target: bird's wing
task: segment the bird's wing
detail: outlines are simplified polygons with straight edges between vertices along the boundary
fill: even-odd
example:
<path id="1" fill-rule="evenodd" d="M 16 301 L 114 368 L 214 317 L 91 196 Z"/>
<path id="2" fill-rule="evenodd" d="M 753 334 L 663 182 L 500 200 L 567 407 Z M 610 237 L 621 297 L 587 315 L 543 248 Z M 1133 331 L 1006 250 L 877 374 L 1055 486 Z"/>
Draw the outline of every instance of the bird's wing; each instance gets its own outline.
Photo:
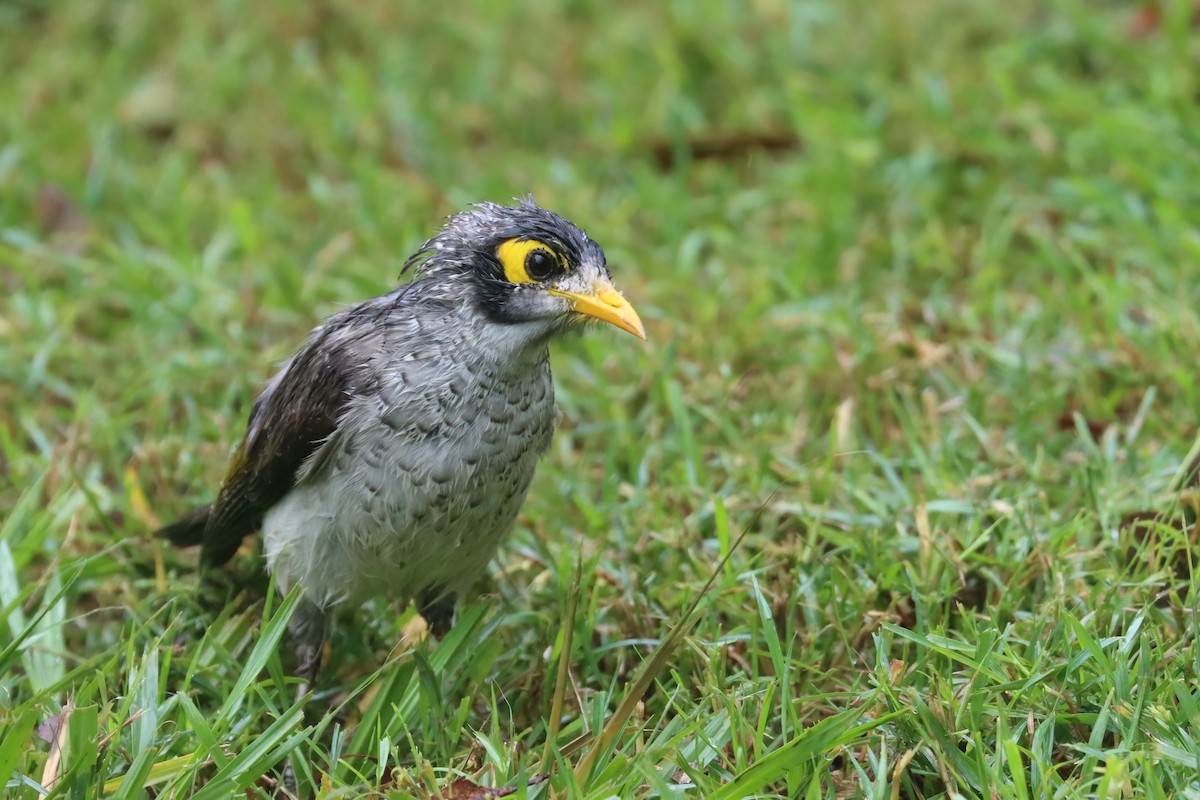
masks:
<path id="1" fill-rule="evenodd" d="M 366 387 L 360 385 L 363 371 L 358 369 L 369 356 L 364 352 L 377 343 L 369 331 L 347 336 L 347 326 L 327 324 L 313 332 L 306 346 L 287 363 L 256 401 L 251 412 L 247 435 L 233 456 L 204 532 L 202 562 L 212 565 L 224 563 L 236 552 L 244 537 L 258 530 L 267 511 L 292 490 L 305 464 L 333 439 L 345 410 L 354 395 Z M 311 469 L 304 471 L 305 477 L 311 477 Z"/>

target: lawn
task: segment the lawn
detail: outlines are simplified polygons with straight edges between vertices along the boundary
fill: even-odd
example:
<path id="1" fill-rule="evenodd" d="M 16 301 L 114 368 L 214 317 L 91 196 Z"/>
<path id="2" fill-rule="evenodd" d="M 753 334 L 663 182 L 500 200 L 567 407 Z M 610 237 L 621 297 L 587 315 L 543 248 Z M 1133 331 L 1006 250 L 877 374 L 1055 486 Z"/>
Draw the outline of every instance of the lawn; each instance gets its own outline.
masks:
<path id="1" fill-rule="evenodd" d="M 15 798 L 273 797 L 288 763 L 306 795 L 481 799 L 495 786 L 528 798 L 947 798 L 1200 797 L 1200 708 L 1195 457 L 1200 406 L 1200 43 L 1191 2 L 781 0 L 452 4 L 338 1 L 169 3 L 14 0 L 0 7 L 0 796 Z M 258 389 L 324 315 L 395 286 L 404 258 L 451 213 L 475 201 L 527 194 L 588 228 L 647 326 L 648 344 L 606 328 L 553 348 L 561 424 L 511 538 L 443 641 L 424 638 L 416 611 L 382 602 L 342 618 L 313 701 L 298 707 L 283 629 L 293 602 L 268 587 L 258 550 L 248 546 L 213 584 L 199 584 L 194 552 L 169 550 L 149 532 L 212 496 Z"/>

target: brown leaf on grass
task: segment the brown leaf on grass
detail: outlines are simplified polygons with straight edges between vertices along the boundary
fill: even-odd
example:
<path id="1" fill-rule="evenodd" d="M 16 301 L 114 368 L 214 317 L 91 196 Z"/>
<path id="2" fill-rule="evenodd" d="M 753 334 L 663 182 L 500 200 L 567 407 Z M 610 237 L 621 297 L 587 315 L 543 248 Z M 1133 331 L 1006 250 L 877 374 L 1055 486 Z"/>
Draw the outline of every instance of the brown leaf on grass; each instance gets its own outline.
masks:
<path id="1" fill-rule="evenodd" d="M 442 794 L 442 800 L 491 800 L 510 796 L 516 794 L 521 787 L 513 786 L 492 788 L 478 785 L 467 779 L 461 778 L 454 781 Z M 542 783 L 549 779 L 549 774 L 542 774 L 529 780 L 527 786 L 531 787 Z"/>
<path id="2" fill-rule="evenodd" d="M 683 786 L 691 785 L 693 781 L 690 775 L 681 768 L 677 768 L 673 776 L 673 782 L 678 785 Z M 692 763 L 691 766 L 699 768 L 699 765 Z"/>
<path id="3" fill-rule="evenodd" d="M 1145 3 L 1136 9 L 1127 23 L 1126 30 L 1128 38 L 1143 38 L 1157 31 L 1161 24 L 1161 10 L 1156 3 Z"/>
<path id="4" fill-rule="evenodd" d="M 91 227 L 87 219 L 63 188 L 55 185 L 45 185 L 38 190 L 34 198 L 34 213 L 39 227 L 46 237 L 60 249 L 74 253 L 82 252 Z"/>
<path id="5" fill-rule="evenodd" d="M 1157 33 L 1161 28 L 1163 20 L 1163 8 L 1161 2 L 1152 1 L 1143 3 L 1135 9 L 1126 26 L 1126 33 L 1129 39 L 1144 38 Z M 1193 19 L 1193 27 L 1200 27 L 1200 0 L 1194 4 L 1195 12 Z"/>
<path id="6" fill-rule="evenodd" d="M 783 153 L 800 149 L 803 142 L 791 131 L 775 130 L 771 131 L 745 131 L 703 134 L 681 141 L 662 139 L 652 143 L 651 150 L 656 163 L 661 170 L 674 169 L 681 154 L 692 160 L 731 160 L 744 157 L 754 152 Z"/>

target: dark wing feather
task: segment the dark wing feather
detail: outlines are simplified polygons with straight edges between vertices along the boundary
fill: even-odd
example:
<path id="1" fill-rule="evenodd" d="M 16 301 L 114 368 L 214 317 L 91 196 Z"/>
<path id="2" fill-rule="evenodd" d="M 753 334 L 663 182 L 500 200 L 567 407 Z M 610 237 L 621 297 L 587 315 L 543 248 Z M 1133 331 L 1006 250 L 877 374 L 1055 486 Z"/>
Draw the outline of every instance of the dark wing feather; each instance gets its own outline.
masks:
<path id="1" fill-rule="evenodd" d="M 233 456 L 222 487 L 207 522 L 203 536 L 202 563 L 215 566 L 230 560 L 245 537 L 259 529 L 266 513 L 294 487 L 298 472 L 320 447 L 336 432 L 341 416 L 354 393 L 365 389 L 363 365 L 378 344 L 378 335 L 373 332 L 365 309 L 360 307 L 339 314 L 313 333 L 306 347 L 293 357 L 254 403 L 246 437 Z"/>

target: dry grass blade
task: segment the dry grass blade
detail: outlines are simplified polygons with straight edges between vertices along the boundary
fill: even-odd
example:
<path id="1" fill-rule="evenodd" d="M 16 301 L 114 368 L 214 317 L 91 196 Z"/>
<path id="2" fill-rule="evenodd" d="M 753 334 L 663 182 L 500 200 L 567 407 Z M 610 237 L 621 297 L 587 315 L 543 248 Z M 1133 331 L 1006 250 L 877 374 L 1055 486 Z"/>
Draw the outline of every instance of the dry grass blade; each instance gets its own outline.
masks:
<path id="1" fill-rule="evenodd" d="M 569 667 L 582 573 L 582 557 L 577 558 L 575 573 L 567 600 L 567 606 L 564 623 L 563 639 L 557 669 L 556 681 L 550 717 L 547 728 L 547 738 L 543 754 L 542 765 L 539 771 L 549 770 L 552 744 L 557 741 L 561 720 L 566 688 L 569 677 Z"/>
<path id="2" fill-rule="evenodd" d="M 756 509 L 751 519 L 713 570 L 704 585 L 694 596 L 680 619 L 668 633 L 650 659 L 644 663 L 613 714 L 596 737 L 593 745 L 575 768 L 575 779 L 581 785 L 585 784 L 591 775 L 598 757 L 610 748 L 635 711 L 653 682 L 668 662 L 676 648 L 692 627 L 696 610 L 723 571 L 727 562 L 739 548 L 749 531 L 755 527 L 762 514 L 787 482 L 777 485 L 768 496 Z"/>
<path id="3" fill-rule="evenodd" d="M 70 723 L 70 716 L 74 709 L 73 703 L 69 699 L 61 711 L 53 717 L 45 721 L 38 729 L 38 735 L 50 744 L 50 751 L 43 769 L 41 785 L 52 790 L 61 777 L 63 766 L 63 757 L 67 747 L 68 735 L 68 727 Z"/>

